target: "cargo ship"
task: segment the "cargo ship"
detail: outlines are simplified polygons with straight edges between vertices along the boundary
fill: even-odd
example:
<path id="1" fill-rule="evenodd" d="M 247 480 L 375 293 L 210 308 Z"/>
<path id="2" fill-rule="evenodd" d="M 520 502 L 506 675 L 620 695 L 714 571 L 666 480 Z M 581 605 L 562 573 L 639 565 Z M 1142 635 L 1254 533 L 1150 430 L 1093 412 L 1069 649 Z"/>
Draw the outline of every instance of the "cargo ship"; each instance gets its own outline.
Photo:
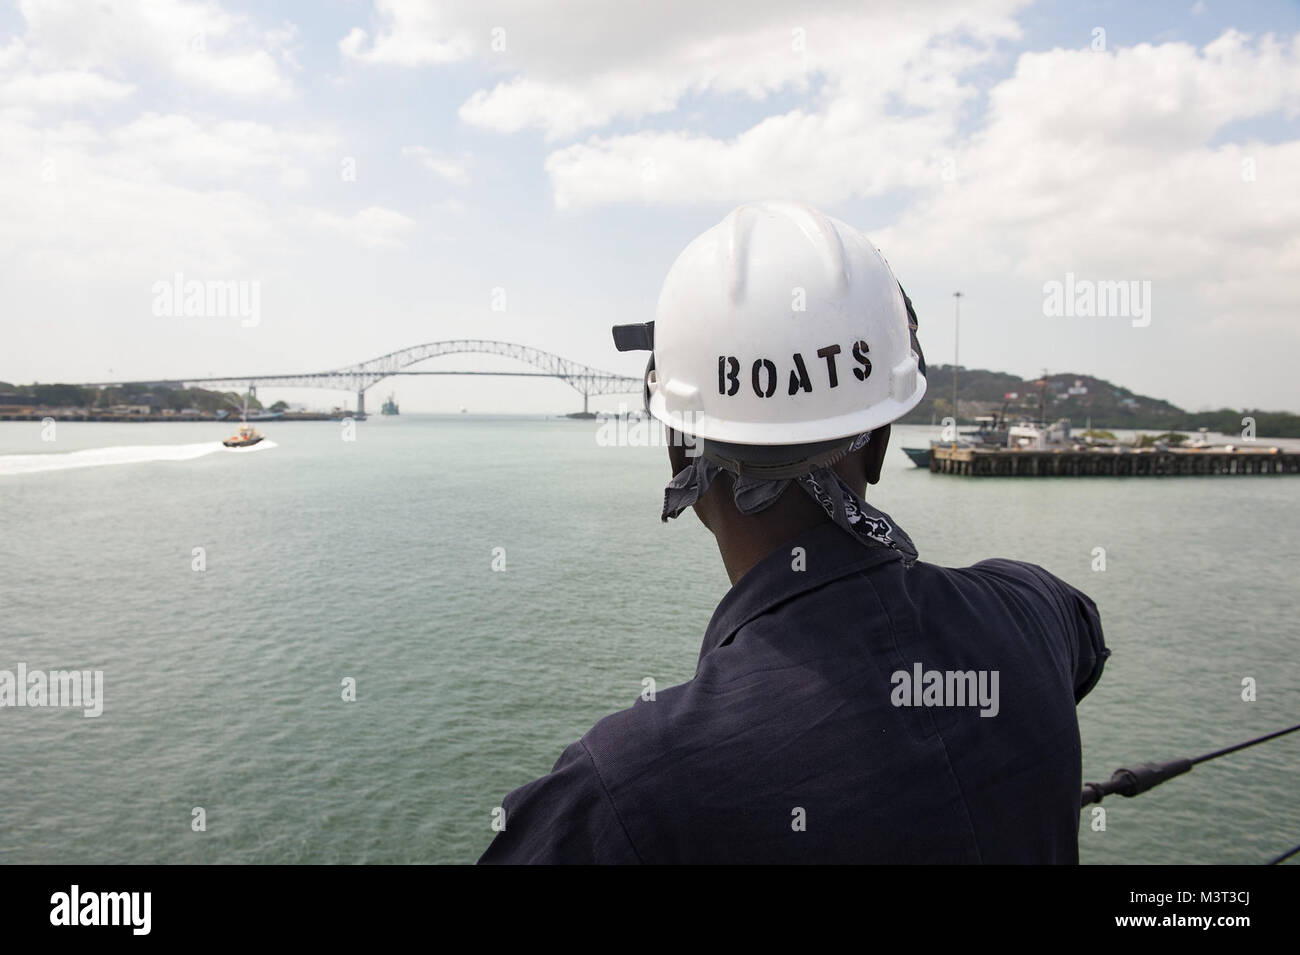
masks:
<path id="1" fill-rule="evenodd" d="M 386 415 L 399 415 L 399 405 L 394 401 L 394 397 L 391 393 L 381 407 L 381 414 Z"/>

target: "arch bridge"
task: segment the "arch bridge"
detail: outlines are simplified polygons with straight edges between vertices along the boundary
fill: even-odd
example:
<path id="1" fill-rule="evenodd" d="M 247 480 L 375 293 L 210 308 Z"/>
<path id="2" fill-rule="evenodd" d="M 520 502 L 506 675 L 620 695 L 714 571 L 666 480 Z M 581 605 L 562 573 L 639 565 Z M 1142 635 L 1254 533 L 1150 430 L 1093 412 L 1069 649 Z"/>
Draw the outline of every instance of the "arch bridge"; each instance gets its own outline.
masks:
<path id="1" fill-rule="evenodd" d="M 592 396 L 640 392 L 643 384 L 640 378 L 607 372 L 531 346 L 498 341 L 457 339 L 415 345 L 349 366 L 320 372 L 296 374 L 186 378 L 181 381 L 186 387 L 199 385 L 240 389 L 257 386 L 274 387 L 305 387 L 351 391 L 357 395 L 357 413 L 364 413 L 365 390 L 386 378 L 401 375 L 486 375 L 551 377 L 563 381 L 583 396 L 583 412 L 588 413 L 588 399 Z M 540 370 L 531 371 L 407 370 L 411 366 L 430 359 L 453 354 L 481 354 L 508 357 Z"/>

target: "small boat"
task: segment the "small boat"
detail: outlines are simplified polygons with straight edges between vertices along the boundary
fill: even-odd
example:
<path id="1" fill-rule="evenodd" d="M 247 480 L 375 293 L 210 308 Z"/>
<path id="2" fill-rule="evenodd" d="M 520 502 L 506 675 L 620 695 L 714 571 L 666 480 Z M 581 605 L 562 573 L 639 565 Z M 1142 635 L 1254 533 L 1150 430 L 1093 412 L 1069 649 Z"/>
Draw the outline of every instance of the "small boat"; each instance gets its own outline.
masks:
<path id="1" fill-rule="evenodd" d="M 965 448 L 986 447 L 984 443 L 960 437 L 954 440 L 944 441 L 931 441 L 929 448 L 913 448 L 905 447 L 901 449 L 912 462 L 916 466 L 923 469 L 929 469 L 931 454 L 934 447 L 957 448 Z"/>
<path id="2" fill-rule="evenodd" d="M 252 446 L 262 441 L 265 436 L 247 424 L 242 424 L 236 435 L 223 440 L 222 444 L 228 448 L 239 448 Z"/>
<path id="3" fill-rule="evenodd" d="M 972 445 L 1005 447 L 1009 437 L 1008 429 L 1005 419 L 1006 404 L 998 415 L 990 415 L 978 416 L 974 419 L 977 426 L 975 430 L 967 430 L 960 432 L 960 436 Z"/>
<path id="4" fill-rule="evenodd" d="M 931 450 L 930 448 L 913 448 L 903 447 L 902 450 L 917 467 L 928 469 Z"/>
<path id="5" fill-rule="evenodd" d="M 253 392 L 251 386 L 249 391 L 245 394 L 241 411 L 241 422 L 237 434 L 227 438 L 222 441 L 223 446 L 230 448 L 243 448 L 255 445 L 264 439 L 264 435 L 248 424 L 249 415 L 248 410 L 249 399 Z"/>
<path id="6" fill-rule="evenodd" d="M 1050 425 L 1040 421 L 1035 422 L 1025 421 L 1008 429 L 1008 437 L 1006 448 L 1014 450 L 1042 450 L 1063 449 L 1071 446 L 1070 428 L 1068 420 L 1062 419 Z"/>

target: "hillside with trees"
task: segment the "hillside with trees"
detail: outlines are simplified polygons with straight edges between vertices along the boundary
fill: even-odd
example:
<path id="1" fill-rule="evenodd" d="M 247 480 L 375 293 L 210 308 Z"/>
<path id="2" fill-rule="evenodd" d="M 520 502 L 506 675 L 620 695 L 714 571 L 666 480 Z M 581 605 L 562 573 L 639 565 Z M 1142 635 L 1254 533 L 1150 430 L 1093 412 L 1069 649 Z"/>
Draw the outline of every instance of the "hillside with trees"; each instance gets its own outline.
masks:
<path id="1" fill-rule="evenodd" d="M 1300 437 L 1300 415 L 1251 409 L 1223 409 L 1205 412 L 1188 412 L 1167 401 L 1142 395 L 1103 379 L 1075 372 L 1053 373 L 1042 378 L 1026 379 L 1008 373 L 958 367 L 957 383 L 957 423 L 970 423 L 977 416 L 1003 413 L 1012 418 L 1039 418 L 1042 402 L 1042 416 L 1048 420 L 1068 418 L 1075 427 L 1082 428 L 1090 421 L 1093 428 L 1172 431 L 1194 431 L 1201 427 L 1228 435 L 1241 430 L 1243 417 L 1253 417 L 1260 437 Z M 936 364 L 928 365 L 928 391 L 922 403 L 901 421 L 910 424 L 930 424 L 952 415 L 952 366 Z"/>
<path id="2" fill-rule="evenodd" d="M 232 392 L 219 392 L 198 388 L 188 389 L 161 384 L 133 384 L 102 389 L 62 383 L 15 385 L 0 380 L 0 404 L 21 403 L 43 408 L 107 409 L 125 404 L 150 406 L 159 412 L 164 409 L 179 412 L 189 409 L 208 414 L 242 408 L 243 396 Z M 249 400 L 249 410 L 261 410 L 262 406 L 254 394 Z"/>

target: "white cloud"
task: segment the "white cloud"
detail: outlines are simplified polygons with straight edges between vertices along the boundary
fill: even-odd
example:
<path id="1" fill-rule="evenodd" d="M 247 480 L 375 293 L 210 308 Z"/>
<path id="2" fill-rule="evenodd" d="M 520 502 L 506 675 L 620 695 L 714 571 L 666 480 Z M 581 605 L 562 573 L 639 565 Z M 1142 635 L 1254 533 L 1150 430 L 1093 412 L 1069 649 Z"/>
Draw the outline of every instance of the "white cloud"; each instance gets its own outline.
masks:
<path id="1" fill-rule="evenodd" d="M 201 122 L 184 115 L 148 113 L 112 131 L 108 138 L 121 150 L 120 159 L 129 159 L 135 171 L 142 173 L 161 167 L 173 167 L 172 172 L 196 175 L 206 180 L 234 175 L 247 176 L 262 170 L 276 169 L 294 175 L 311 157 L 335 145 L 335 138 L 327 133 L 274 127 L 266 124 L 239 120 Z"/>
<path id="2" fill-rule="evenodd" d="M 866 126 L 846 130 L 834 114 L 811 114 L 798 110 L 765 120 L 730 141 L 683 133 L 646 133 L 592 140 L 553 152 L 546 161 L 558 209 L 627 201 L 676 203 L 740 201 L 757 196 L 784 196 L 827 205 L 845 198 L 875 196 L 896 188 L 930 184 L 938 180 L 951 149 L 945 145 L 954 131 L 950 121 L 939 117 L 912 119 L 885 118 Z"/>
<path id="3" fill-rule="evenodd" d="M 465 59 L 470 53 L 473 45 L 462 29 L 445 21 L 446 11 L 418 0 L 377 0 L 376 6 L 382 24 L 373 40 L 364 28 L 354 27 L 338 44 L 345 57 L 368 62 L 408 66 L 452 62 Z"/>
<path id="4" fill-rule="evenodd" d="M 246 17 L 229 14 L 213 3 L 190 0 L 107 0 L 91 4 L 73 0 L 23 0 L 18 6 L 26 22 L 25 45 L 30 66 L 40 70 L 80 70 L 115 75 L 134 65 L 157 70 L 181 82 L 222 94 L 283 97 L 291 94 L 292 86 L 266 47 L 282 49 L 288 40 L 283 27 L 262 34 Z"/>
<path id="5" fill-rule="evenodd" d="M 990 90 L 984 123 L 968 135 L 958 135 L 953 107 L 962 97 L 954 86 L 932 99 L 939 107 L 898 116 L 880 112 L 871 93 L 856 95 L 850 83 L 828 95 L 820 113 L 799 109 L 765 119 L 728 140 L 678 130 L 597 137 L 553 151 L 546 160 L 558 208 L 623 202 L 678 203 L 741 201 L 758 196 L 790 196 L 824 204 L 911 189 L 917 197 L 901 224 L 872 236 L 902 259 L 962 262 L 970 269 L 1009 272 L 1040 281 L 1070 270 L 1186 283 L 1246 322 L 1277 324 L 1285 319 L 1276 302 L 1300 296 L 1294 223 L 1300 220 L 1300 142 L 1210 144 L 1231 123 L 1281 112 L 1293 117 L 1300 108 L 1300 36 L 1285 43 L 1269 35 L 1253 41 L 1233 30 L 1200 49 L 1181 43 L 1142 45 L 1107 53 L 1059 49 L 1020 56 L 1013 75 Z M 900 76 L 926 75 L 926 66 L 903 66 Z M 1252 285 L 1226 277 L 1253 275 Z"/>
<path id="6" fill-rule="evenodd" d="M 87 105 L 120 101 L 131 95 L 135 88 L 132 84 L 112 80 L 93 72 L 81 70 L 58 70 L 41 73 L 22 71 L 0 79 L 0 102 L 39 108 L 51 106 L 76 105 Z"/>
<path id="7" fill-rule="evenodd" d="M 203 52 L 178 57 L 170 63 L 175 73 L 185 81 L 217 92 L 245 96 L 267 95 L 284 96 L 289 94 L 290 88 L 270 54 L 264 50 L 252 50 L 216 56 Z"/>
<path id="8" fill-rule="evenodd" d="M 1284 185 L 1300 172 L 1277 162 L 1298 144 L 1229 144 L 1213 148 L 1210 141 L 1229 123 L 1279 111 L 1294 115 L 1300 105 L 1300 35 L 1286 47 L 1268 36 L 1253 44 L 1231 31 L 1199 51 L 1184 44 L 1141 46 L 1106 54 L 1060 50 L 1022 55 L 1014 75 L 990 91 L 987 123 L 961 146 L 958 181 L 953 189 L 937 187 L 921 206 L 935 221 L 957 215 L 991 226 L 1091 222 L 1109 225 L 1109 241 L 1084 236 L 1070 246 L 1112 247 L 1127 225 L 1165 235 L 1162 244 L 1179 239 L 1166 231 L 1184 229 L 1191 214 L 1202 228 L 1216 228 L 1264 213 L 1273 202 L 1300 202 L 1300 188 L 1285 195 Z M 1241 162 L 1254 154 L 1264 181 L 1270 201 L 1258 207 L 1251 201 Z M 1026 253 L 1046 254 L 1033 235 L 1025 235 Z M 1270 228 L 1264 241 L 1275 239 Z"/>
<path id="9" fill-rule="evenodd" d="M 963 112 L 978 99 L 978 88 L 958 77 L 990 60 L 992 37 L 1013 31 L 1001 22 L 955 37 L 963 22 L 955 11 L 949 20 L 935 19 L 923 28 L 877 30 L 862 22 L 822 23 L 815 34 L 828 40 L 816 61 L 821 83 L 816 94 L 801 97 L 805 106 L 765 118 L 732 137 L 720 138 L 703 131 L 642 132 L 591 138 L 551 153 L 546 160 L 558 208 L 622 201 L 679 202 L 742 200 L 760 196 L 786 196 L 824 203 L 846 198 L 875 196 L 899 188 L 935 184 L 956 149 Z M 562 126 L 562 116 L 553 109 L 547 115 Z M 780 75 L 772 72 L 766 81 L 776 85 Z M 751 85 L 748 95 L 758 96 L 761 88 Z"/>
<path id="10" fill-rule="evenodd" d="M 8 44 L 0 49 L 0 70 L 12 68 L 22 62 L 26 55 L 26 47 L 21 38 L 13 37 Z"/>
<path id="11" fill-rule="evenodd" d="M 938 0 L 928 4 L 812 2 L 793 10 L 788 3 L 730 0 L 710 4 L 703 20 L 696 0 L 675 0 L 654 4 L 612 4 L 591 0 L 574 0 L 546 5 L 510 0 L 434 8 L 414 0 L 385 0 L 377 4 L 379 27 L 370 47 L 366 32 L 356 27 L 340 44 L 346 56 L 408 66 L 477 58 L 486 66 L 515 74 L 489 90 L 477 90 L 460 108 L 462 121 L 503 132 L 539 127 L 551 138 L 561 138 L 614 121 L 670 112 L 689 95 L 739 96 L 758 101 L 778 91 L 854 84 L 863 96 L 884 104 L 892 94 L 915 106 L 936 93 L 946 100 L 959 90 L 939 88 L 950 79 L 944 73 L 898 72 L 939 38 L 960 34 L 969 45 L 986 50 L 993 40 L 1019 35 L 1012 15 L 1024 0 L 985 0 L 979 3 Z"/>
<path id="12" fill-rule="evenodd" d="M 616 119 L 671 112 L 688 87 L 681 80 L 665 83 L 653 73 L 639 75 L 619 74 L 592 78 L 581 83 L 546 83 L 518 77 L 498 85 L 492 91 L 478 90 L 460 107 L 459 116 L 466 123 L 504 133 L 512 133 L 532 127 L 544 128 L 550 138 L 566 137 L 587 128 L 604 126 Z"/>
<path id="13" fill-rule="evenodd" d="M 277 207 L 285 186 L 303 185 L 308 167 L 331 141 L 325 133 L 275 129 L 267 125 L 235 120 L 199 121 L 183 115 L 148 113 L 122 126 L 101 131 L 88 122 L 48 122 L 28 110 L 0 109 L 0 209 L 0 270 L 11 277 L 69 283 L 90 288 L 105 282 L 137 281 L 178 270 L 203 275 L 251 275 L 302 245 L 298 215 Z"/>
<path id="14" fill-rule="evenodd" d="M 465 155 L 454 157 L 438 153 L 425 146 L 404 146 L 401 151 L 402 158 L 412 159 L 437 176 L 454 185 L 465 186 L 469 181 L 469 169 L 470 157 Z"/>
<path id="15" fill-rule="evenodd" d="M 345 58 L 354 59 L 361 59 L 367 35 L 366 31 L 360 28 L 353 28 L 345 37 L 340 40 L 338 45 L 341 53 Z"/>
<path id="16" fill-rule="evenodd" d="M 990 91 L 988 122 L 961 147 L 956 182 L 934 184 L 895 226 L 872 236 L 901 261 L 959 264 L 969 274 L 995 274 L 1036 287 L 1069 271 L 1088 278 L 1152 280 L 1162 300 L 1162 318 L 1186 333 L 1217 327 L 1294 329 L 1294 302 L 1300 298 L 1300 241 L 1294 230 L 1300 218 L 1300 142 L 1265 143 L 1256 139 L 1215 144 L 1214 139 L 1230 123 L 1281 111 L 1292 116 L 1300 106 L 1300 37 L 1285 45 L 1268 36 L 1252 42 L 1231 30 L 1199 51 L 1180 42 L 1100 53 L 1059 50 L 1023 54 L 1013 75 Z"/>
<path id="17" fill-rule="evenodd" d="M 182 186 L 130 173 L 139 164 L 125 155 L 109 140 L 80 124 L 34 127 L 18 114 L 0 112 L 0 165 L 15 173 L 0 178 L 0 204 L 7 212 L 0 220 L 0 263 L 16 277 L 85 283 L 139 279 L 181 268 L 201 274 L 249 272 L 256 258 L 281 244 L 263 202 L 236 192 Z"/>
<path id="18" fill-rule="evenodd" d="M 415 221 L 397 211 L 377 206 L 370 206 L 348 216 L 319 210 L 311 213 L 311 222 L 317 226 L 348 237 L 368 247 L 398 247 L 402 245 L 402 237 L 409 233 L 416 225 Z"/>
<path id="19" fill-rule="evenodd" d="M 333 243 L 339 227 L 367 245 L 393 245 L 411 221 L 387 210 L 367 209 L 354 215 L 302 213 L 300 193 L 310 187 L 313 172 L 329 169 L 324 185 L 337 184 L 336 133 L 317 119 L 310 127 L 243 119 L 237 112 L 250 97 L 282 99 L 291 93 L 286 71 L 296 70 L 297 27 L 284 21 L 263 33 L 243 16 L 228 13 L 214 3 L 185 0 L 131 0 L 86 4 L 55 0 L 23 0 L 26 34 L 0 46 L 0 193 L 0 268 L 8 277 L 85 286 L 128 283 L 178 270 L 200 275 L 251 275 L 295 255 L 316 237 Z M 155 108 L 159 99 L 177 89 L 230 95 L 210 113 L 190 108 L 182 113 Z M 105 121 L 115 112 L 86 113 L 86 107 L 131 104 L 138 98 L 152 108 L 125 121 Z M 334 197 L 324 193 L 306 201 L 331 201 Z"/>

